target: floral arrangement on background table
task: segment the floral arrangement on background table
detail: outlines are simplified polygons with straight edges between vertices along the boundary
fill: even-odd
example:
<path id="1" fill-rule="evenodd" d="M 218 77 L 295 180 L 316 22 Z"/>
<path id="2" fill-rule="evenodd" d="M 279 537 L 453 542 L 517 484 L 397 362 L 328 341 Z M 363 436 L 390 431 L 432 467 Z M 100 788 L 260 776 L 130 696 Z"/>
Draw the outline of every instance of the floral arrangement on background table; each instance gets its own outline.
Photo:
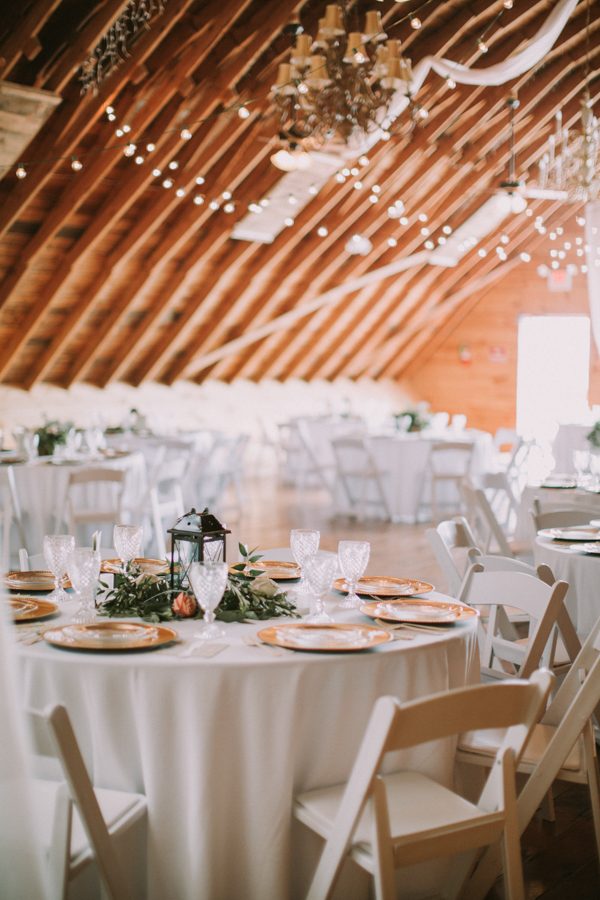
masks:
<path id="1" fill-rule="evenodd" d="M 409 420 L 408 426 L 405 430 L 409 432 L 417 432 L 422 430 L 428 425 L 429 421 L 427 417 L 418 409 L 409 408 L 401 412 L 394 414 L 397 429 L 401 431 L 401 423 L 403 419 Z"/>
<path id="2" fill-rule="evenodd" d="M 600 420 L 594 424 L 592 430 L 585 436 L 593 448 L 600 449 Z"/>
<path id="3" fill-rule="evenodd" d="M 192 592 L 170 587 L 168 570 L 163 574 L 144 574 L 139 565 L 133 562 L 127 565 L 124 572 L 115 579 L 115 586 L 111 588 L 101 582 L 106 597 L 99 605 L 99 614 L 112 617 L 138 617 L 154 623 L 186 618 L 202 618 L 202 613 Z M 284 591 L 261 570 L 252 568 L 262 557 L 240 543 L 241 562 L 231 566 L 224 595 L 216 611 L 216 618 L 226 622 L 268 619 L 283 616 L 298 617 L 297 610 Z"/>
<path id="4" fill-rule="evenodd" d="M 38 437 L 39 441 L 38 446 L 38 454 L 41 456 L 52 456 L 56 446 L 66 444 L 68 435 L 73 430 L 73 423 L 69 422 L 64 423 L 57 420 L 50 420 L 42 426 L 36 429 L 35 433 Z"/>

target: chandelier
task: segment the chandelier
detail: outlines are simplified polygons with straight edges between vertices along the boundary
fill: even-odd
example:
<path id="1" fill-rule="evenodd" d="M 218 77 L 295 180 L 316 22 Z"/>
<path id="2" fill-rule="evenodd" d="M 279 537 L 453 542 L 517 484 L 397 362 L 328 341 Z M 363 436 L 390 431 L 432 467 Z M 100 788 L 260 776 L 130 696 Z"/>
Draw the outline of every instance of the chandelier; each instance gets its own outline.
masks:
<path id="1" fill-rule="evenodd" d="M 367 11 L 362 32 L 349 9 L 336 4 L 329 4 L 320 20 L 316 39 L 305 33 L 300 25 L 294 28 L 296 39 L 289 61 L 279 65 L 277 80 L 272 89 L 279 126 L 279 134 L 285 152 L 300 159 L 305 151 L 329 145 L 358 146 L 360 138 L 377 129 L 382 129 L 384 137 L 389 135 L 385 128 L 386 115 L 394 94 L 400 89 L 408 93 L 411 76 L 410 61 L 401 57 L 399 40 L 388 40 L 378 11 Z"/>
<path id="2" fill-rule="evenodd" d="M 575 202 L 587 202 L 597 200 L 600 195 L 600 130 L 598 120 L 593 112 L 589 87 L 590 79 L 590 0 L 587 0 L 586 45 L 585 89 L 581 103 L 581 117 L 579 129 L 569 129 L 563 126 L 562 111 L 557 111 L 555 119 L 555 132 L 549 138 L 547 148 L 540 160 L 538 176 L 539 186 L 565 192 L 567 200 Z"/>

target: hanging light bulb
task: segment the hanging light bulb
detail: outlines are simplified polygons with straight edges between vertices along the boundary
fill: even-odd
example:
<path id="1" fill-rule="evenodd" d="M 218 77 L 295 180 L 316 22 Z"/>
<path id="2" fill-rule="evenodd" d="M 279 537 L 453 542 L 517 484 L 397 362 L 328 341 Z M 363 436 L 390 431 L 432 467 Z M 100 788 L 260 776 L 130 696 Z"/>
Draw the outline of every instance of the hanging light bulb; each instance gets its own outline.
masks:
<path id="1" fill-rule="evenodd" d="M 82 162 L 76 157 L 72 157 L 71 166 L 72 170 L 76 172 L 82 170 L 83 166 Z"/>
<path id="2" fill-rule="evenodd" d="M 170 170 L 174 170 L 178 169 L 179 165 L 179 163 L 175 160 L 171 160 L 173 161 L 169 162 L 168 167 Z"/>
<path id="3" fill-rule="evenodd" d="M 481 53 L 487 53 L 488 51 L 488 47 L 483 38 L 480 38 L 477 43 L 478 48 Z"/>
<path id="4" fill-rule="evenodd" d="M 155 144 L 153 143 L 148 143 L 146 146 L 146 151 L 149 153 L 153 152 L 155 149 Z"/>
<path id="5" fill-rule="evenodd" d="M 136 146 L 134 143 L 130 143 L 125 146 L 123 152 L 126 157 L 131 157 L 135 154 L 136 150 Z"/>
<path id="6" fill-rule="evenodd" d="M 509 10 L 513 8 L 513 0 L 504 0 L 503 5 L 505 9 Z"/>
<path id="7" fill-rule="evenodd" d="M 410 23 L 411 27 L 415 30 L 419 30 L 422 26 L 422 22 L 420 18 L 416 16 L 413 16 L 410 21 Z"/>
<path id="8" fill-rule="evenodd" d="M 239 118 L 243 119 L 247 119 L 250 115 L 250 113 L 246 106 L 241 106 L 238 111 L 238 114 Z"/>
<path id="9" fill-rule="evenodd" d="M 173 185 L 173 180 L 169 178 L 165 178 L 162 183 L 162 186 L 166 189 L 170 189 Z"/>
<path id="10" fill-rule="evenodd" d="M 187 128 L 183 128 L 180 133 L 180 135 L 181 139 L 187 141 L 191 139 L 193 135 L 191 131 Z"/>
<path id="11" fill-rule="evenodd" d="M 456 88 L 456 82 L 451 76 L 447 76 L 446 81 L 447 87 L 452 90 Z"/>
<path id="12" fill-rule="evenodd" d="M 319 237 L 323 238 L 328 236 L 328 230 L 325 226 L 321 226 L 317 229 L 317 233 Z"/>
<path id="13" fill-rule="evenodd" d="M 20 164 L 17 168 L 15 173 L 17 178 L 22 180 L 26 177 L 27 173 L 27 172 L 24 165 Z"/>
<path id="14" fill-rule="evenodd" d="M 181 197 L 185 196 L 186 192 L 185 189 L 180 187 L 175 192 L 177 197 Z"/>

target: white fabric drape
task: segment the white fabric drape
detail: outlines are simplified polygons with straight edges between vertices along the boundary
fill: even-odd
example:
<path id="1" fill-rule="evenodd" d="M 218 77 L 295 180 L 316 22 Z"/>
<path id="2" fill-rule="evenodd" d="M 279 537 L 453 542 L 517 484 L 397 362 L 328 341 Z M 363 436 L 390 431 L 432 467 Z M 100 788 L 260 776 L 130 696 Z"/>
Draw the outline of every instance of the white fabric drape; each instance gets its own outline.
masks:
<path id="1" fill-rule="evenodd" d="M 587 203 L 585 210 L 585 218 L 586 222 L 585 229 L 586 238 L 587 278 L 588 294 L 592 332 L 597 349 L 600 354 L 600 265 L 595 264 L 600 260 L 600 219 L 600 201 Z"/>
<path id="2" fill-rule="evenodd" d="M 523 74 L 536 65 L 547 55 L 561 33 L 577 4 L 577 0 L 559 0 L 538 31 L 525 45 L 522 49 L 500 62 L 485 68 L 471 68 L 445 58 L 429 55 L 420 60 L 414 67 L 410 85 L 398 91 L 392 101 L 388 114 L 382 124 L 387 127 L 398 117 L 409 104 L 408 94 L 415 97 L 432 69 L 442 77 L 452 77 L 456 83 L 485 86 L 499 86 Z M 363 150 L 375 144 L 381 137 L 381 131 L 375 130 L 371 135 L 356 134 L 351 142 L 353 153 L 360 152 L 360 144 Z"/>
<path id="3" fill-rule="evenodd" d="M 27 755 L 22 716 L 19 706 L 15 663 L 10 629 L 11 625 L 6 619 L 7 603 L 0 598 L 4 608 L 0 607 L 0 721 L 1 725 L 0 750 L 0 894 L 4 900 L 43 900 L 44 894 L 42 886 L 40 849 L 36 841 L 29 782 L 26 763 Z"/>

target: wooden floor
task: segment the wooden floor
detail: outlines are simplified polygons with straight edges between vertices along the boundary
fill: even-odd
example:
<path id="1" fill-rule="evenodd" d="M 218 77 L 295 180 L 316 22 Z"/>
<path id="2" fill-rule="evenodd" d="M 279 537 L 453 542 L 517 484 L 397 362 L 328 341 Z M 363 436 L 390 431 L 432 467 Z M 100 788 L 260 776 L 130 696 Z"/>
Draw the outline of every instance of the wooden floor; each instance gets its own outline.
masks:
<path id="1" fill-rule="evenodd" d="M 378 522 L 358 523 L 348 518 L 333 518 L 331 505 L 325 492 L 317 490 L 298 491 L 280 484 L 274 478 L 248 480 L 242 515 L 233 514 L 227 519 L 233 537 L 253 547 L 269 548 L 289 546 L 289 530 L 295 527 L 318 528 L 321 533 L 321 548 L 335 551 L 339 539 L 368 539 L 371 543 L 371 558 L 368 571 L 373 574 L 399 575 L 426 580 L 445 590 L 441 575 L 425 537 L 425 526 L 400 525 Z M 535 819 L 524 834 L 523 845 L 527 900 L 600 900 L 600 878 L 595 849 L 593 829 L 586 788 L 576 785 L 560 785 L 556 791 L 556 823 L 550 823 Z M 488 900 L 501 900 L 504 896 L 500 882 L 490 894 Z"/>

